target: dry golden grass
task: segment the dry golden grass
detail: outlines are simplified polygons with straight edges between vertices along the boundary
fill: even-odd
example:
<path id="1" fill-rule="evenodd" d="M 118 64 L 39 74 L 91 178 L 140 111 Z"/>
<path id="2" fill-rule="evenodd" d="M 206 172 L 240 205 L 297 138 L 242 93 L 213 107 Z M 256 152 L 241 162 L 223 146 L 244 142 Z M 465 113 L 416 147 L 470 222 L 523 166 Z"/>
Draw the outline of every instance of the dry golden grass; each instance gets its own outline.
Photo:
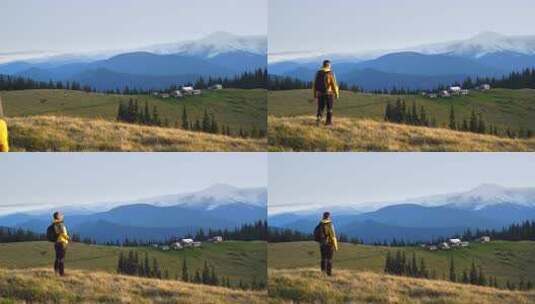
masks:
<path id="1" fill-rule="evenodd" d="M 135 125 L 96 119 L 48 116 L 34 116 L 30 117 L 7 118 L 12 151 L 152 151 L 266 151 L 266 139 L 245 139 L 170 128 L 165 128 Z"/>
<path id="2" fill-rule="evenodd" d="M 193 303 L 252 303 L 267 303 L 267 291 L 248 291 L 238 290 L 166 280 L 139 278 L 129 276 L 117 275 L 100 272 L 78 271 L 69 271 L 66 277 L 58 277 L 51 270 L 43 269 L 11 270 L 0 270 L 0 303 L 182 303 L 186 304 Z"/>
<path id="3" fill-rule="evenodd" d="M 315 118 L 310 116 L 286 117 L 281 118 L 270 116 L 268 120 L 268 142 L 270 151 L 441 151 L 478 151 L 482 152 L 499 151 L 535 151 L 535 139 L 528 140 L 503 138 L 494 136 L 454 131 L 448 129 L 420 127 L 381 122 L 368 119 L 335 118 L 333 127 L 316 126 Z"/>
<path id="4" fill-rule="evenodd" d="M 535 293 L 503 290 L 493 288 L 451 283 L 444 281 L 408 278 L 367 272 L 357 272 L 337 270 L 332 277 L 326 277 L 317 270 L 307 269 L 296 269 L 292 270 L 269 270 L 269 294 L 271 303 L 412 303 L 421 304 L 425 303 L 476 304 L 498 303 L 503 304 L 522 304 L 535 303 Z"/>

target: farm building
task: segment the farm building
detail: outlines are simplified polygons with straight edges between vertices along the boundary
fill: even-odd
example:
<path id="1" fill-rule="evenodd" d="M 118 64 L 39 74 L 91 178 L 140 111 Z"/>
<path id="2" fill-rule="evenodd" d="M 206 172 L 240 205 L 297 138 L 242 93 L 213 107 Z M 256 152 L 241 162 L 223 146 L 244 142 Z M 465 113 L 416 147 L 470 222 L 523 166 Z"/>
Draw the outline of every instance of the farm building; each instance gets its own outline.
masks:
<path id="1" fill-rule="evenodd" d="M 176 90 L 172 92 L 171 91 L 171 96 L 175 97 L 176 98 L 182 98 L 183 96 L 182 92 L 180 90 Z"/>
<path id="2" fill-rule="evenodd" d="M 431 245 L 427 246 L 427 249 L 431 251 L 435 251 L 439 249 L 438 248 L 436 245 Z"/>
<path id="3" fill-rule="evenodd" d="M 460 239 L 456 238 L 451 238 L 453 239 L 449 239 L 448 242 L 449 246 L 453 247 L 457 247 L 461 246 L 462 241 Z"/>
<path id="4" fill-rule="evenodd" d="M 196 90 L 193 90 L 192 95 L 201 95 L 202 93 L 202 91 L 198 89 L 194 89 Z"/>
<path id="5" fill-rule="evenodd" d="M 464 241 L 462 242 L 461 243 L 461 247 L 468 247 L 469 246 L 469 242 L 465 241 Z"/>
<path id="6" fill-rule="evenodd" d="M 202 243 L 203 242 L 197 241 L 196 241 L 192 243 L 193 247 L 197 248 L 200 247 L 201 247 Z"/>
<path id="7" fill-rule="evenodd" d="M 209 241 L 215 243 L 219 243 L 223 241 L 223 237 L 221 236 L 215 236 L 211 238 L 210 237 Z"/>
<path id="8" fill-rule="evenodd" d="M 215 84 L 211 86 L 208 88 L 211 90 L 219 90 L 223 89 L 223 85 L 221 84 Z"/>
<path id="9" fill-rule="evenodd" d="M 184 238 L 186 239 L 181 239 L 181 241 L 180 242 L 183 247 L 193 247 L 194 240 L 189 238 Z"/>
<path id="10" fill-rule="evenodd" d="M 463 89 L 460 91 L 460 95 L 465 95 L 463 96 L 469 95 L 469 90 L 467 89 Z"/>
<path id="11" fill-rule="evenodd" d="M 449 97 L 451 96 L 449 92 L 447 90 L 443 90 L 439 92 L 439 96 L 442 97 Z"/>
<path id="12" fill-rule="evenodd" d="M 160 250 L 166 251 L 170 250 L 170 247 L 166 245 L 164 245 L 160 247 L 162 249 Z"/>
<path id="13" fill-rule="evenodd" d="M 453 94 L 460 94 L 462 90 L 463 89 L 459 86 L 450 86 L 447 90 Z"/>
<path id="14" fill-rule="evenodd" d="M 491 88 L 490 84 L 482 84 L 479 86 L 479 90 L 483 91 L 487 91 L 491 89 Z"/>
<path id="15" fill-rule="evenodd" d="M 171 244 L 170 247 L 175 250 L 179 250 L 184 248 L 183 247 L 181 243 L 179 242 L 175 242 Z"/>
<path id="16" fill-rule="evenodd" d="M 166 93 L 162 93 L 161 96 L 162 98 L 166 99 L 170 97 L 170 95 Z"/>
<path id="17" fill-rule="evenodd" d="M 194 87 L 190 86 L 182 86 L 180 90 L 183 95 L 193 95 L 194 89 L 195 91 Z"/>
<path id="18" fill-rule="evenodd" d="M 449 243 L 443 242 L 439 244 L 438 247 L 440 249 L 446 250 L 451 248 L 450 247 L 448 244 Z"/>
<path id="19" fill-rule="evenodd" d="M 491 238 L 490 240 L 490 236 L 483 236 L 480 238 L 480 242 L 482 243 L 486 243 L 490 242 Z"/>

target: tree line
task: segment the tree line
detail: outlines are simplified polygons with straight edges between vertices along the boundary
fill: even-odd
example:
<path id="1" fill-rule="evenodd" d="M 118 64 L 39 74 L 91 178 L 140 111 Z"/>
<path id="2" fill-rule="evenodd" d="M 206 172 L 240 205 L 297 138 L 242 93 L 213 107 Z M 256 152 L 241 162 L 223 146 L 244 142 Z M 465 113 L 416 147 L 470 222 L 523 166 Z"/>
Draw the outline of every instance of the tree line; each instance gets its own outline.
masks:
<path id="1" fill-rule="evenodd" d="M 155 257 L 149 258 L 148 253 L 145 253 L 144 258 L 139 257 L 137 250 L 129 250 L 127 254 L 122 251 L 120 252 L 117 264 L 117 273 L 127 275 L 150 278 L 162 279 L 169 280 L 173 279 L 191 283 L 218 286 L 222 286 L 230 288 L 251 289 L 265 289 L 265 282 L 258 282 L 255 277 L 250 284 L 246 283 L 241 280 L 238 282 L 232 282 L 228 277 L 220 276 L 217 274 L 214 266 L 205 261 L 203 269 L 197 269 L 191 273 L 187 264 L 186 258 L 183 259 L 182 268 L 178 271 L 174 278 L 171 278 L 168 270 L 161 267 L 159 262 Z"/>
<path id="2" fill-rule="evenodd" d="M 266 82 L 268 78 L 267 69 L 260 68 L 253 71 L 244 72 L 233 77 L 215 78 L 211 77 L 205 78 L 201 77 L 196 81 L 194 85 L 196 89 L 206 89 L 213 85 L 217 84 L 221 84 L 225 88 L 252 89 L 263 89 L 267 88 Z"/>
<path id="3" fill-rule="evenodd" d="M 521 223 L 515 223 L 501 229 L 502 230 L 488 229 L 478 229 L 474 231 L 468 229 L 463 232 L 461 237 L 464 239 L 477 239 L 483 236 L 489 236 L 494 240 L 517 241 L 535 241 L 535 220 L 528 221 L 528 220 Z"/>
<path id="4" fill-rule="evenodd" d="M 457 283 L 467 284 L 514 290 L 530 290 L 535 287 L 531 281 L 526 281 L 522 278 L 518 283 L 510 282 L 508 279 L 505 284 L 499 284 L 496 276 L 487 276 L 484 271 L 482 265 L 477 265 L 473 260 L 470 269 L 465 269 L 460 273 L 457 272 L 453 255 L 449 260 L 447 276 L 445 270 L 442 274 L 442 279 Z M 402 276 L 430 279 L 438 279 L 437 274 L 435 269 L 429 270 L 423 257 L 417 258 L 416 254 L 414 251 L 411 257 L 407 257 L 405 251 L 401 250 L 397 250 L 395 254 L 388 251 L 385 258 L 384 272 L 388 274 Z"/>
<path id="5" fill-rule="evenodd" d="M 416 104 L 417 103 L 413 102 L 411 108 L 407 107 L 405 101 L 398 98 L 394 105 L 389 102 L 385 105 L 384 118 L 385 121 L 390 122 L 411 125 L 432 127 L 436 127 L 437 123 L 434 117 L 429 118 L 424 106 L 422 104 L 418 110 Z"/>
<path id="6" fill-rule="evenodd" d="M 448 128 L 452 130 L 482 134 L 487 134 L 497 136 L 513 138 L 530 138 L 534 135 L 532 130 L 527 128 L 520 127 L 517 131 L 509 127 L 503 130 L 499 130 L 496 126 L 489 123 L 485 121 L 481 112 L 476 114 L 475 109 L 472 109 L 471 114 L 469 118 L 463 118 L 462 121 L 457 119 L 457 118 L 453 104 L 450 108 Z"/>
<path id="7" fill-rule="evenodd" d="M 237 136 L 245 138 L 262 138 L 266 137 L 266 131 L 255 126 L 248 130 L 241 128 L 237 132 L 229 127 L 218 123 L 214 114 L 208 114 L 206 108 L 202 119 L 190 120 L 186 107 L 184 105 L 180 122 L 177 118 L 174 124 L 174 128 L 181 128 L 181 129 L 214 134 L 221 134 L 229 136 Z M 120 101 L 118 106 L 116 120 L 120 122 L 152 126 L 171 127 L 169 120 L 167 118 L 161 119 L 157 106 L 153 105 L 151 110 L 146 100 L 143 107 L 137 101 L 130 98 L 128 102 Z"/>
<path id="8" fill-rule="evenodd" d="M 312 81 L 304 81 L 294 77 L 286 76 L 269 75 L 267 88 L 272 91 L 290 90 L 307 89 L 312 89 L 313 83 Z M 344 82 L 338 82 L 339 88 L 340 90 L 356 92 L 363 92 L 362 88 L 354 84 L 350 85 Z"/>
<path id="9" fill-rule="evenodd" d="M 32 79 L 19 76 L 13 76 L 0 74 L 0 91 L 24 90 L 31 89 L 60 89 L 81 91 L 90 92 L 97 92 L 97 90 L 87 85 L 83 85 L 76 81 L 53 81 L 51 80 L 47 82 L 45 81 L 37 81 Z"/>

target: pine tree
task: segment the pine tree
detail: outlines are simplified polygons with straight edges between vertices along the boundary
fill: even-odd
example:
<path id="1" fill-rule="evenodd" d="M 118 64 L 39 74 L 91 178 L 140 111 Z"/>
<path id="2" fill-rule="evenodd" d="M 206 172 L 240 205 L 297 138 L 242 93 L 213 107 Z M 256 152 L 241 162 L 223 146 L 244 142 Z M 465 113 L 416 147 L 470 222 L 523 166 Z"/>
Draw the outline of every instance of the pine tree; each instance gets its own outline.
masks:
<path id="1" fill-rule="evenodd" d="M 450 109 L 449 120 L 449 127 L 450 129 L 455 130 L 456 128 L 456 122 L 454 109 L 453 104 Z"/>
<path id="2" fill-rule="evenodd" d="M 186 108 L 185 104 L 183 108 L 182 119 L 182 129 L 186 130 L 189 129 L 189 124 L 188 117 L 186 109 Z"/>
<path id="3" fill-rule="evenodd" d="M 182 273 L 182 281 L 187 282 L 189 281 L 189 276 L 187 264 L 185 256 L 183 260 Z"/>
<path id="4" fill-rule="evenodd" d="M 453 256 L 451 256 L 450 260 L 449 275 L 449 279 L 451 282 L 455 282 L 457 281 L 454 262 Z"/>

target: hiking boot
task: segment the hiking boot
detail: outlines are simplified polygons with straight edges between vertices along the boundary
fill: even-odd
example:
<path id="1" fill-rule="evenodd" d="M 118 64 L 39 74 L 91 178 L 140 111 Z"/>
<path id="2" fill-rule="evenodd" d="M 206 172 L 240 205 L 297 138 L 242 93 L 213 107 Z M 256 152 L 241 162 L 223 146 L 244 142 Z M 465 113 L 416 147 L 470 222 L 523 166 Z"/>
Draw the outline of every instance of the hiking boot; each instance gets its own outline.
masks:
<path id="1" fill-rule="evenodd" d="M 326 123 L 324 124 L 328 125 L 332 125 L 332 113 L 328 112 L 327 115 Z"/>

